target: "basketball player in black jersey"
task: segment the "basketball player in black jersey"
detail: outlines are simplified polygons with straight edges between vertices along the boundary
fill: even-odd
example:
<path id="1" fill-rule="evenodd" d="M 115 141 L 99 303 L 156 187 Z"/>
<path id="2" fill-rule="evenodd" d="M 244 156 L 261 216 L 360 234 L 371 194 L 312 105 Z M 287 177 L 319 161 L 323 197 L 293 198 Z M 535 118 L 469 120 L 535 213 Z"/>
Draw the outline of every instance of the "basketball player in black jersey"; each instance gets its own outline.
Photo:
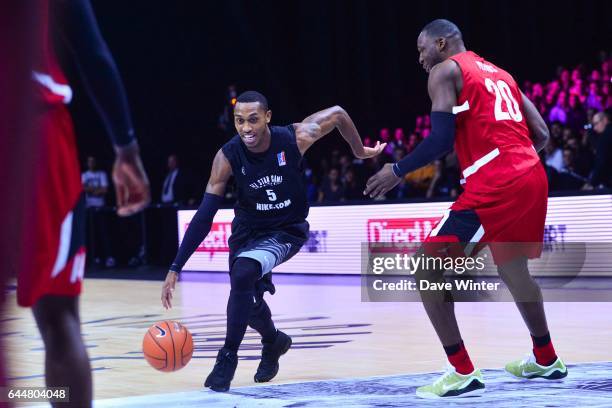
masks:
<path id="1" fill-rule="evenodd" d="M 164 307 L 171 308 L 172 294 L 180 271 L 188 259 L 209 232 L 213 218 L 221 203 L 228 180 L 232 174 L 236 180 L 238 196 L 229 244 L 230 251 L 229 262 L 231 289 L 227 307 L 227 332 L 224 346 L 219 352 L 213 369 L 203 385 L 217 391 L 227 391 L 237 366 L 237 353 L 248 325 L 261 334 L 263 347 L 262 357 L 254 378 L 255 382 L 268 382 L 277 375 L 279 358 L 291 347 L 291 338 L 274 327 L 270 310 L 263 297 L 265 291 L 274 292 L 269 272 L 276 266 L 288 260 L 296 254 L 308 238 L 309 226 L 307 221 L 308 207 L 301 165 L 303 155 L 311 145 L 337 128 L 356 156 L 363 159 L 376 156 L 383 151 L 385 144 L 377 143 L 376 147 L 364 147 L 352 120 L 342 108 L 337 106 L 318 112 L 297 123 L 283 127 L 269 126 L 271 115 L 266 98 L 258 92 L 250 91 L 239 95 L 234 111 L 234 121 L 237 134 L 216 153 L 203 201 L 188 228 L 162 288 L 161 300 Z"/>

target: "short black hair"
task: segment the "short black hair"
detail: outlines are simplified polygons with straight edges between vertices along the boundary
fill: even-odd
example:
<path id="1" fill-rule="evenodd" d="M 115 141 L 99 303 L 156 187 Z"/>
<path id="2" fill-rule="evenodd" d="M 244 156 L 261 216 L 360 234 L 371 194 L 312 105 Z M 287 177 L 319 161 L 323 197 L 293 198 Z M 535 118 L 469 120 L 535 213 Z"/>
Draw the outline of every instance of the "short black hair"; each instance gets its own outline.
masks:
<path id="1" fill-rule="evenodd" d="M 458 27 L 452 22 L 448 20 L 444 19 L 436 19 L 426 25 L 421 31 L 429 36 L 437 38 L 451 38 L 455 37 L 462 40 L 462 34 Z"/>
<path id="2" fill-rule="evenodd" d="M 236 101 L 242 103 L 259 102 L 261 105 L 264 111 L 268 111 L 269 108 L 267 98 L 259 92 L 255 91 L 247 91 L 242 93 L 238 96 Z"/>

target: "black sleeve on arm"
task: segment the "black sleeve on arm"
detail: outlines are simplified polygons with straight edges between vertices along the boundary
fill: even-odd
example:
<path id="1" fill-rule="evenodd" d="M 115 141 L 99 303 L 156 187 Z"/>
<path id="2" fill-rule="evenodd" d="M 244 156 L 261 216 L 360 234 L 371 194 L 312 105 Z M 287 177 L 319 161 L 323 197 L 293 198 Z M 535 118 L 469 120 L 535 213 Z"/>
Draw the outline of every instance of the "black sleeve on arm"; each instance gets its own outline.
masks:
<path id="1" fill-rule="evenodd" d="M 455 134 L 455 114 L 444 112 L 431 112 L 431 118 L 432 130 L 431 134 L 418 145 L 415 150 L 398 162 L 393 165 L 393 171 L 397 177 L 401 177 L 404 175 L 420 168 L 439 158 L 453 149 Z"/>
<path id="2" fill-rule="evenodd" d="M 214 194 L 206 193 L 196 213 L 191 221 L 179 248 L 176 256 L 169 270 L 179 273 L 189 258 L 208 234 L 212 225 L 213 219 L 222 202 L 222 197 Z"/>
<path id="3" fill-rule="evenodd" d="M 134 132 L 126 95 L 116 64 L 101 34 L 91 5 L 88 0 L 61 0 L 54 3 L 54 16 L 67 44 L 74 54 L 82 79 L 112 141 L 115 146 L 124 146 L 134 141 Z"/>

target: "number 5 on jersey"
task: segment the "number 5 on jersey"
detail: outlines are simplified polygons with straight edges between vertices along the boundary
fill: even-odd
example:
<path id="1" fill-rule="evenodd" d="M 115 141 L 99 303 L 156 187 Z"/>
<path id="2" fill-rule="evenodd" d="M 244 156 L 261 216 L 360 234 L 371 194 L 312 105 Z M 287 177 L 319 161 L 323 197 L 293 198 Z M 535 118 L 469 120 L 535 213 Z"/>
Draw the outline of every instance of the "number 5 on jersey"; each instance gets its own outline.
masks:
<path id="1" fill-rule="evenodd" d="M 277 196 L 276 195 L 272 189 L 266 189 L 266 192 L 270 201 L 275 201 L 277 200 Z"/>
<path id="2" fill-rule="evenodd" d="M 485 85 L 488 91 L 495 93 L 495 98 L 494 113 L 496 121 L 505 120 L 513 120 L 517 122 L 521 121 L 523 117 L 519 107 L 518 103 L 512 94 L 509 86 L 505 81 L 501 80 L 495 82 L 489 78 L 485 78 Z M 502 98 L 506 105 L 507 111 L 502 110 Z"/>

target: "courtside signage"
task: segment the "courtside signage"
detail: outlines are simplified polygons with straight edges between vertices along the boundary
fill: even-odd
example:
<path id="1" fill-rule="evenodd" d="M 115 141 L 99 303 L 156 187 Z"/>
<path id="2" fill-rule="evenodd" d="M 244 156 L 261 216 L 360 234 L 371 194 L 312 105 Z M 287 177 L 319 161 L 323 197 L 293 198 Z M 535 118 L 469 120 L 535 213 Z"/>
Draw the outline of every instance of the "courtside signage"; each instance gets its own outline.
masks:
<path id="1" fill-rule="evenodd" d="M 365 242 L 422 242 L 451 203 L 447 202 L 428 203 L 332 206 L 312 207 L 308 219 L 311 231 L 310 240 L 294 258 L 274 269 L 275 272 L 317 274 L 361 274 L 361 245 Z M 566 242 L 612 242 L 612 195 L 594 195 L 590 196 L 574 196 L 549 198 L 545 235 L 545 246 L 559 246 Z M 227 242 L 231 233 L 231 222 L 234 216 L 233 210 L 219 210 L 215 217 L 211 231 L 183 268 L 188 271 L 214 271 L 227 272 L 229 249 Z M 178 212 L 179 243 L 183 237 L 196 210 L 183 210 Z"/>

